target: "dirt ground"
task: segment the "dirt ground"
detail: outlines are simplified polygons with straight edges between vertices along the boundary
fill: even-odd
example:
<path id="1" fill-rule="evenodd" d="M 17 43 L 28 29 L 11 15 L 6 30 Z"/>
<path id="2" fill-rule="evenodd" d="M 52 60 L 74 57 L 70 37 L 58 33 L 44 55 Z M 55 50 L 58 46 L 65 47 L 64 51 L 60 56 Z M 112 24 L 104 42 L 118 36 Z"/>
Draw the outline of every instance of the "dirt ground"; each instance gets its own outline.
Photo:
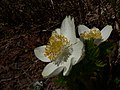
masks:
<path id="1" fill-rule="evenodd" d="M 56 78 L 48 79 L 44 79 L 41 74 L 42 71 L 46 64 L 37 59 L 34 54 L 34 48 L 39 46 L 42 45 L 46 44 L 53 30 L 60 27 L 62 21 L 65 17 L 66 15 L 70 15 L 74 17 L 75 19 L 76 31 L 79 24 L 84 24 L 91 28 L 91 27 L 95 26 L 101 29 L 106 25 L 108 24 L 113 26 L 113 30 L 112 35 L 111 35 L 109 40 L 113 41 L 116 45 L 120 46 L 120 31 L 119 27 L 120 23 L 120 1 L 118 0 L 1 0 L 0 3 L 0 57 L 0 90 L 31 90 L 31 88 L 36 81 L 42 81 L 44 85 L 42 86 L 43 90 L 66 90 L 66 88 L 55 84 L 54 79 Z M 120 53 L 116 53 L 116 65 L 118 66 L 120 65 L 119 54 Z M 116 74 L 118 74 L 120 67 L 118 67 L 116 71 Z M 118 84 L 117 87 L 120 88 L 120 84 Z"/>

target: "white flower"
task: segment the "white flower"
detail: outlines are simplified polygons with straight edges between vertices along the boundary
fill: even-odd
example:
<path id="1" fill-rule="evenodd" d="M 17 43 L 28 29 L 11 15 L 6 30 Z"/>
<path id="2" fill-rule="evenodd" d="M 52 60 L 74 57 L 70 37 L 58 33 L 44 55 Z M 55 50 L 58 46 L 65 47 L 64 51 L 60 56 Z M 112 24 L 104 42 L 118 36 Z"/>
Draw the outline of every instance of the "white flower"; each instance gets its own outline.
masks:
<path id="1" fill-rule="evenodd" d="M 91 39 L 92 38 L 96 40 L 94 40 L 95 44 L 99 45 L 101 43 L 107 40 L 109 37 L 113 29 L 112 30 L 112 26 L 108 25 L 105 26 L 101 31 L 97 28 L 93 27 L 95 28 L 90 29 L 84 25 L 79 25 L 78 28 L 78 32 L 80 36 L 81 37 L 85 39 Z"/>
<path id="2" fill-rule="evenodd" d="M 42 73 L 43 77 L 48 78 L 48 77 L 52 77 L 58 75 L 62 70 L 64 76 L 68 75 L 70 70 L 71 70 L 72 66 L 73 65 L 74 65 L 80 61 L 82 56 L 83 50 L 84 52 L 84 47 L 83 42 L 82 42 L 77 38 L 76 37 L 75 30 L 74 19 L 69 16 L 70 17 L 66 17 L 63 21 L 60 29 L 55 29 L 57 30 L 53 31 L 52 36 L 51 36 L 47 45 L 41 46 L 34 49 L 35 56 L 39 59 L 44 62 L 51 62 L 47 64 Z"/>

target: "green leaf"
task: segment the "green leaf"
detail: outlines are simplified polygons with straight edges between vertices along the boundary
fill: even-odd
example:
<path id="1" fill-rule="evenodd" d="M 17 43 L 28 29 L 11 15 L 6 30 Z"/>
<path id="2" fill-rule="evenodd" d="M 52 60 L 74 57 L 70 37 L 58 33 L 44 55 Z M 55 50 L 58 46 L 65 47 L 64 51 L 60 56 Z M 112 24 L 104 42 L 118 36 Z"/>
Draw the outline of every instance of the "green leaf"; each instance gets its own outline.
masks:
<path id="1" fill-rule="evenodd" d="M 97 67 L 104 67 L 106 64 L 104 62 L 100 61 L 96 61 L 96 63 L 95 63 Z"/>

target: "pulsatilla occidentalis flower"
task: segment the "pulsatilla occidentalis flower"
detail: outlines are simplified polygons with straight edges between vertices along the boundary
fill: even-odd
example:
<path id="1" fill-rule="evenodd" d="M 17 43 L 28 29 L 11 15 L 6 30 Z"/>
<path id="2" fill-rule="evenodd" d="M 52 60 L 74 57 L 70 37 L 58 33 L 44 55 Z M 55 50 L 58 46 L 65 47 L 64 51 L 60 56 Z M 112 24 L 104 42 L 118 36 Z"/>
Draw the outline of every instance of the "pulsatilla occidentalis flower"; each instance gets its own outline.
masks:
<path id="1" fill-rule="evenodd" d="M 107 25 L 100 31 L 98 28 L 94 27 L 91 29 L 90 29 L 84 25 L 79 25 L 78 28 L 78 32 L 81 38 L 86 39 L 94 39 L 95 44 L 99 45 L 101 43 L 107 40 L 109 37 L 113 29 L 112 30 L 112 26 L 108 25 Z"/>
<path id="2" fill-rule="evenodd" d="M 50 37 L 48 42 L 47 45 L 41 46 L 34 49 L 35 56 L 39 59 L 44 62 L 49 62 L 44 69 L 42 73 L 43 77 L 48 78 L 48 77 L 52 77 L 58 75 L 62 70 L 64 76 L 68 75 L 73 65 L 74 65 L 80 61 L 82 57 L 82 55 L 84 51 L 84 47 L 83 43 L 80 39 L 76 38 L 75 30 L 74 19 L 69 16 L 65 18 L 62 23 L 61 28 L 59 28 L 52 32 L 52 36 Z"/>

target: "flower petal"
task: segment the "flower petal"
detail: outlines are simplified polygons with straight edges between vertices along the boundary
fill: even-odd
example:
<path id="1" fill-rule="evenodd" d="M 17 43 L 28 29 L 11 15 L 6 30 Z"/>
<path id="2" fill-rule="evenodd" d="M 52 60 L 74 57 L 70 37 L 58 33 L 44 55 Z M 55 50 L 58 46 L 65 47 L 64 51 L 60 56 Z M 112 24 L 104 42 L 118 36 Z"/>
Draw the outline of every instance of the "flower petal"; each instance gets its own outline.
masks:
<path id="1" fill-rule="evenodd" d="M 67 76 L 70 72 L 70 71 L 72 68 L 72 59 L 74 59 L 70 56 L 67 61 L 68 62 L 64 62 L 62 66 L 64 66 L 63 76 Z"/>
<path id="2" fill-rule="evenodd" d="M 94 42 L 96 45 L 100 45 L 98 44 L 102 43 L 102 39 L 95 39 Z"/>
<path id="3" fill-rule="evenodd" d="M 41 46 L 36 48 L 35 47 L 34 52 L 36 57 L 40 60 L 44 62 L 50 62 L 50 59 L 44 56 L 44 51 L 46 46 Z"/>
<path id="4" fill-rule="evenodd" d="M 98 45 L 107 40 L 109 37 L 112 31 L 112 26 L 108 25 L 106 25 L 101 31 L 102 39 L 98 39 L 94 40 L 94 42 L 97 46 Z"/>
<path id="5" fill-rule="evenodd" d="M 53 63 L 55 62 L 50 62 L 52 63 L 47 64 L 45 68 L 43 70 L 42 75 L 45 79 L 46 78 L 52 77 L 57 75 L 63 70 L 63 66 L 58 66 Z"/>
<path id="6" fill-rule="evenodd" d="M 60 32 L 60 28 L 56 28 L 58 29 L 54 29 L 56 30 L 52 32 L 52 34 L 57 33 L 58 34 L 62 34 Z"/>
<path id="7" fill-rule="evenodd" d="M 79 36 L 82 32 L 83 34 L 86 30 L 86 32 L 90 30 L 87 26 L 83 25 L 79 25 L 78 28 L 78 30 Z"/>
<path id="8" fill-rule="evenodd" d="M 74 18 L 70 19 L 72 18 L 69 16 L 67 17 L 66 15 L 66 17 L 63 21 L 61 27 L 61 34 L 65 36 L 69 39 L 71 43 L 75 43 L 76 41 L 74 40 L 76 40 L 75 27 L 74 22 Z"/>
<path id="9" fill-rule="evenodd" d="M 112 26 L 108 25 L 106 25 L 101 31 L 103 41 L 102 39 L 102 42 L 107 40 L 109 37 L 113 29 L 112 30 Z"/>
<path id="10" fill-rule="evenodd" d="M 82 60 L 81 56 L 82 58 L 84 51 L 84 46 L 83 42 L 78 39 L 77 38 L 77 43 L 73 45 L 73 48 L 72 57 L 74 57 L 72 61 L 72 65 L 74 65 L 80 61 L 81 60 Z"/>

